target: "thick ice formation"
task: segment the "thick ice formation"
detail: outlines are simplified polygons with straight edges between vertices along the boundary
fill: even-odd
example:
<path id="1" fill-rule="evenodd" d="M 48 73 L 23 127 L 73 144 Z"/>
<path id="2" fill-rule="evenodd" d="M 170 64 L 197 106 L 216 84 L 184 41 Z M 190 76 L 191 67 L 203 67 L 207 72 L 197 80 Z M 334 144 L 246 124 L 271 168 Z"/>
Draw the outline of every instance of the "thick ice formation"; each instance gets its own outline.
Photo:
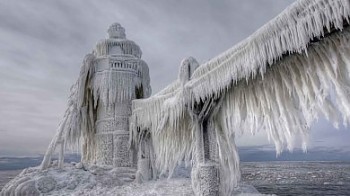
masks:
<path id="1" fill-rule="evenodd" d="M 221 191 L 230 193 L 232 185 L 237 183 L 239 179 L 239 159 L 234 143 L 235 132 L 255 132 L 264 129 L 275 144 L 278 154 L 285 148 L 292 150 L 295 136 L 301 135 L 303 142 L 303 147 L 306 148 L 308 131 L 313 121 L 317 119 L 319 115 L 324 115 L 337 127 L 342 118 L 345 126 L 348 122 L 350 113 L 349 86 L 350 88 L 349 71 L 350 62 L 349 47 L 350 31 L 349 27 L 350 5 L 349 1 L 339 0 L 330 1 L 326 0 L 301 0 L 296 2 L 279 15 L 248 38 L 222 54 L 199 66 L 184 85 L 180 78 L 164 90 L 148 99 L 133 101 L 133 118 L 134 138 L 138 138 L 136 130 L 148 130 L 153 138 L 154 150 L 157 155 L 155 165 L 162 171 L 172 170 L 175 164 L 183 159 L 188 160 L 196 155 L 196 142 L 198 138 L 194 133 L 196 129 L 196 125 L 187 110 L 192 110 L 199 104 L 222 99 L 216 116 L 211 119 L 212 131 L 216 133 L 215 140 L 218 146 L 219 159 L 220 165 Z M 330 102 L 330 92 L 333 88 L 336 104 Z"/>
<path id="2" fill-rule="evenodd" d="M 350 117 L 350 31 L 349 23 L 350 5 L 349 0 L 298 0 L 278 16 L 245 40 L 211 60 L 201 65 L 192 57 L 186 59 L 182 62 L 178 79 L 158 93 L 147 99 L 134 100 L 130 109 L 130 103 L 132 99 L 148 97 L 151 93 L 149 84 L 148 67 L 141 59 L 141 51 L 135 43 L 125 39 L 125 30 L 118 24 L 112 25 L 108 32 L 111 37 L 98 43 L 95 50 L 85 58 L 78 81 L 72 88 L 67 111 L 55 137 L 49 147 L 41 168 L 48 169 L 52 154 L 57 145 L 61 143 L 59 164 L 62 168 L 65 147 L 82 147 L 82 160 L 85 164 L 112 165 L 116 167 L 136 167 L 129 158 L 136 154 L 131 150 L 138 151 L 138 163 L 135 177 L 138 182 L 154 179 L 165 174 L 170 176 L 178 164 L 183 161 L 192 167 L 191 180 L 194 193 L 198 195 L 231 195 L 240 180 L 239 158 L 234 140 L 236 132 L 247 132 L 266 131 L 270 139 L 275 143 L 277 154 L 286 148 L 292 150 L 294 146 L 294 138 L 300 135 L 303 140 L 303 146 L 306 150 L 308 131 L 311 124 L 322 114 L 337 127 L 339 123 L 348 124 Z M 131 149 L 126 148 L 125 140 L 130 136 L 126 129 L 130 119 Z M 111 126 L 99 126 L 99 122 L 111 122 Z M 331 92 L 336 101 L 330 100 Z"/>
<path id="3" fill-rule="evenodd" d="M 131 100 L 137 98 L 150 97 L 151 91 L 148 65 L 141 59 L 141 50 L 134 42 L 126 39 L 124 28 L 115 22 L 108 30 L 109 38 L 101 41 L 97 44 L 96 49 L 85 57 L 78 80 L 71 89 L 71 95 L 68 101 L 68 108 L 60 125 L 56 135 L 52 141 L 46 154 L 41 168 L 46 169 L 50 162 L 52 154 L 58 144 L 61 144 L 61 149 L 59 163 L 59 167 L 63 165 L 64 150 L 66 146 L 81 149 L 82 153 L 82 161 L 86 163 L 94 163 L 119 166 L 131 166 L 134 164 L 129 151 L 128 139 L 129 135 L 129 123 L 128 119 L 131 113 Z"/>
<path id="4" fill-rule="evenodd" d="M 173 179 L 169 180 L 165 178 L 154 181 L 150 181 L 143 183 L 130 183 L 131 177 L 136 174 L 134 170 L 104 166 L 99 166 L 93 165 L 86 167 L 79 164 L 65 164 L 63 169 L 58 169 L 54 167 L 50 167 L 44 172 L 39 168 L 27 168 L 13 180 L 4 187 L 0 195 L 4 196 L 21 195 L 29 196 L 44 195 L 60 196 L 65 195 L 79 195 L 83 196 L 87 195 L 94 196 L 100 195 L 141 196 L 176 196 L 183 195 L 190 196 L 194 195 L 191 185 L 191 179 L 187 176 L 178 175 L 181 173 L 175 173 Z M 239 189 L 235 190 L 234 195 L 247 196 L 261 196 L 254 187 L 248 185 L 242 184 Z"/>

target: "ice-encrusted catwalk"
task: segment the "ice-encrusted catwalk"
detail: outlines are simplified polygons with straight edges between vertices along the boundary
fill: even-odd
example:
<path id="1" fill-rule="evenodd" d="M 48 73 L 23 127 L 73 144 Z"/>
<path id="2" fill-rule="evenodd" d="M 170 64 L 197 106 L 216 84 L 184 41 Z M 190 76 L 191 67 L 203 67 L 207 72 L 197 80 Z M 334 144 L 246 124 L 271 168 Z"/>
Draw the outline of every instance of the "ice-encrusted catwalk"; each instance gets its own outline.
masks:
<path id="1" fill-rule="evenodd" d="M 178 161 L 187 160 L 192 160 L 190 155 L 197 154 L 196 148 L 198 139 L 195 130 L 204 127 L 202 122 L 198 127 L 187 110 L 198 109 L 198 103 L 209 104 L 220 99 L 221 106 L 214 117 L 208 120 L 213 127 L 208 130 L 217 133 L 212 141 L 218 145 L 218 160 L 220 164 L 222 189 L 229 192 L 232 185 L 238 182 L 240 177 L 239 166 L 239 159 L 234 141 L 235 133 L 255 133 L 259 131 L 266 131 L 270 140 L 275 144 L 277 154 L 281 153 L 284 149 L 293 150 L 295 137 L 301 137 L 306 151 L 309 130 L 313 122 L 323 115 L 337 127 L 341 123 L 348 125 L 350 117 L 350 35 L 349 20 L 350 10 L 349 1 L 339 0 L 301 0 L 296 2 L 252 35 L 230 49 L 197 68 L 189 79 L 184 83 L 181 77 L 162 91 L 147 99 L 133 101 L 133 110 L 132 121 L 135 141 L 138 141 L 138 130 L 148 130 L 152 136 L 155 154 L 158 154 L 155 166 L 163 171 L 172 170 Z M 330 101 L 331 95 L 334 101 Z"/>

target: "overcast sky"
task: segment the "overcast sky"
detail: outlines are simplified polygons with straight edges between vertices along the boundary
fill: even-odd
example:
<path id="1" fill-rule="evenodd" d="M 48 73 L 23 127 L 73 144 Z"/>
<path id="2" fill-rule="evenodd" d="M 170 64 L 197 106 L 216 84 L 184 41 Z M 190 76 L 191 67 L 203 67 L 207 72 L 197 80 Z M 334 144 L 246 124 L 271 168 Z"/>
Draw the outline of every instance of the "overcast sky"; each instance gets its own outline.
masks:
<path id="1" fill-rule="evenodd" d="M 136 1 L 100 0 L 62 0 L 58 1 L 36 0 L 27 1 L 11 0 L 0 0 L 0 156 L 17 156 L 43 154 L 54 134 L 65 109 L 69 88 L 77 78 L 80 68 L 82 58 L 93 49 L 97 41 L 106 37 L 106 31 L 110 24 L 118 21 L 126 30 L 127 38 L 136 42 L 141 48 L 143 52 L 143 59 L 148 63 L 150 70 L 151 83 L 154 93 L 160 90 L 176 78 L 180 62 L 184 57 L 193 56 L 200 62 L 204 62 L 231 47 L 243 39 L 247 37 L 293 2 L 293 0 L 193 0 L 140 0 Z M 350 130 L 343 128 L 339 131 L 334 131 L 332 127 L 322 120 L 313 128 L 311 136 L 311 147 L 337 148 L 350 151 L 350 147 L 348 143 L 350 136 Z M 256 136 L 240 138 L 238 144 L 246 146 L 267 144 L 267 138 L 263 133 Z"/>

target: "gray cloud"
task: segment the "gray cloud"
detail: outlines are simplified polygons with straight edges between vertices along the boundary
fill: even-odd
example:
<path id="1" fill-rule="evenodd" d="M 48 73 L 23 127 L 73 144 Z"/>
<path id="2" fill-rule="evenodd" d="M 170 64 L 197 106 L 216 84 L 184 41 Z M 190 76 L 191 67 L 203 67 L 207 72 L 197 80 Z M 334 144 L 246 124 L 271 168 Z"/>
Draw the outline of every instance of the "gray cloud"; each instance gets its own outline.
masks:
<path id="1" fill-rule="evenodd" d="M 249 35 L 288 6 L 294 0 L 252 0 L 248 1 L 238 0 L 225 0 L 221 1 L 201 0 L 187 1 L 183 0 L 171 1 L 156 0 L 152 1 L 142 0 L 138 1 L 106 0 L 102 1 L 84 0 L 69 1 L 71 0 L 54 1 L 36 0 L 30 1 L 15 0 L 0 2 L 0 129 L 9 131 L 0 133 L 0 154 L 24 155 L 28 154 L 43 153 L 55 131 L 64 110 L 69 88 L 77 78 L 83 56 L 92 50 L 96 42 L 106 36 L 106 31 L 109 25 L 114 22 L 120 22 L 126 29 L 127 37 L 139 44 L 143 52 L 143 58 L 149 65 L 153 92 L 157 92 L 176 78 L 179 64 L 182 58 L 190 55 L 196 57 L 200 62 L 204 62 L 231 47 Z M 256 139 L 256 143 L 265 143 L 266 137 L 262 135 Z"/>

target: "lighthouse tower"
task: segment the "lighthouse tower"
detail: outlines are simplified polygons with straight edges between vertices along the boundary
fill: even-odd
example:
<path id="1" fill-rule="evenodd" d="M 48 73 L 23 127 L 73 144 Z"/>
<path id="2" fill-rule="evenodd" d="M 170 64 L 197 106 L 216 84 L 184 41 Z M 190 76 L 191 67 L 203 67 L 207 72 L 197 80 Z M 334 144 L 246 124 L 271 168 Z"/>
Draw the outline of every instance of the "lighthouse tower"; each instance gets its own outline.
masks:
<path id="1" fill-rule="evenodd" d="M 116 167 L 131 167 L 136 166 L 135 153 L 129 150 L 129 118 L 131 114 L 131 100 L 136 99 L 150 97 L 151 91 L 148 66 L 141 58 L 142 53 L 138 45 L 126 38 L 125 30 L 119 23 L 113 23 L 108 30 L 108 38 L 100 41 L 96 46 L 94 53 L 95 54 L 94 71 L 92 86 L 96 111 L 95 127 L 96 163 L 100 165 L 112 165 Z"/>

